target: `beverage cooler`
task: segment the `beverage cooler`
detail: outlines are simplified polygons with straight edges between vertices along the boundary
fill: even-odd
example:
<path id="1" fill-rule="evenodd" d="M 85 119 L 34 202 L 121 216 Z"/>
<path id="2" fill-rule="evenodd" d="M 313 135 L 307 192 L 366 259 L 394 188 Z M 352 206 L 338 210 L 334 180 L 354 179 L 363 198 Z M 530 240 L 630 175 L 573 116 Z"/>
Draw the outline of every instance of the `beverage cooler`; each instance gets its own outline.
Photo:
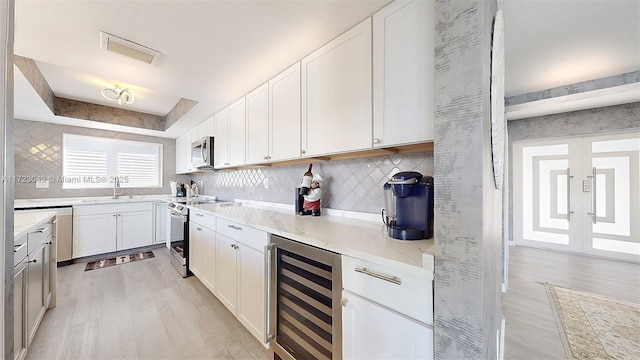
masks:
<path id="1" fill-rule="evenodd" d="M 268 286 L 269 290 L 268 313 L 269 340 L 274 359 L 342 359 L 341 305 L 340 301 L 342 288 L 341 271 L 341 258 L 338 254 L 273 235 L 267 250 L 269 276 Z"/>

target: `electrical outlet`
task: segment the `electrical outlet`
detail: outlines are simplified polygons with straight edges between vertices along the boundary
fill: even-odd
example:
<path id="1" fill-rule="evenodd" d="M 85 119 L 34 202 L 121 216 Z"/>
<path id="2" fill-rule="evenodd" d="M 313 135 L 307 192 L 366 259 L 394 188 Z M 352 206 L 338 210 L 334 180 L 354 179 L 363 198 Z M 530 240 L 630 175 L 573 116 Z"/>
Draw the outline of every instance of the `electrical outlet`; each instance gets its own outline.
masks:
<path id="1" fill-rule="evenodd" d="M 44 179 L 46 180 L 36 180 L 35 185 L 36 189 L 40 189 L 40 188 L 44 189 L 49 188 L 49 183 L 48 179 Z"/>
<path id="2" fill-rule="evenodd" d="M 263 181 L 264 188 L 267 189 L 269 188 L 269 178 L 265 178 Z"/>

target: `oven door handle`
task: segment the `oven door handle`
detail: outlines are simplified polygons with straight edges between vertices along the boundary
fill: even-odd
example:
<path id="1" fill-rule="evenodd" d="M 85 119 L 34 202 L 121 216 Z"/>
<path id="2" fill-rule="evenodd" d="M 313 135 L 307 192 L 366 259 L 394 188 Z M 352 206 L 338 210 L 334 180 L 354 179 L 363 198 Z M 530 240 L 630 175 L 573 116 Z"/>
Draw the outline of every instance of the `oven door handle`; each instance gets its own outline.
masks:
<path id="1" fill-rule="evenodd" d="M 276 244 L 267 244 L 264 252 L 265 260 L 265 287 L 268 291 L 265 302 L 266 324 L 266 337 L 265 342 L 268 343 L 274 340 L 276 332 L 276 291 L 277 293 L 275 258 L 277 246 Z"/>
<path id="2" fill-rule="evenodd" d="M 173 218 L 179 220 L 184 223 L 188 222 L 186 216 L 174 214 L 175 213 L 171 212 L 168 214 Z"/>

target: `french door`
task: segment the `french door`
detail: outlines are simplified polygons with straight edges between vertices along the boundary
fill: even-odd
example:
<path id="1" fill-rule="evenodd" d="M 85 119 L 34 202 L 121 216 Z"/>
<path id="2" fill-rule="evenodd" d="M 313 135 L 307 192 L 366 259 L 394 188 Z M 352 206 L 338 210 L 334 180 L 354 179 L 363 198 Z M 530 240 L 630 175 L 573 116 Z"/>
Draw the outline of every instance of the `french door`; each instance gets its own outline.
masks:
<path id="1" fill-rule="evenodd" d="M 513 143 L 514 239 L 516 244 L 574 252 L 640 262 L 640 155 L 640 132 L 635 131 L 621 134 L 582 137 L 566 139 Z"/>

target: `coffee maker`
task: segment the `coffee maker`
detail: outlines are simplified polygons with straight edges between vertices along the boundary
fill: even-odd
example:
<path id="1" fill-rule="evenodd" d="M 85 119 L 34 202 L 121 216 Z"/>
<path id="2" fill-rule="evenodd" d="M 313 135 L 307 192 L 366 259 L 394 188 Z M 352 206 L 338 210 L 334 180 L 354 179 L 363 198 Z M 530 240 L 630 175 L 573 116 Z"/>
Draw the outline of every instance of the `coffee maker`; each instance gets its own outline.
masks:
<path id="1" fill-rule="evenodd" d="M 394 175 L 391 180 L 384 184 L 385 207 L 382 211 L 382 217 L 390 237 L 402 240 L 411 240 L 428 239 L 433 237 L 433 210 L 434 206 L 433 193 L 433 177 L 425 176 L 417 172 L 401 172 Z"/>

